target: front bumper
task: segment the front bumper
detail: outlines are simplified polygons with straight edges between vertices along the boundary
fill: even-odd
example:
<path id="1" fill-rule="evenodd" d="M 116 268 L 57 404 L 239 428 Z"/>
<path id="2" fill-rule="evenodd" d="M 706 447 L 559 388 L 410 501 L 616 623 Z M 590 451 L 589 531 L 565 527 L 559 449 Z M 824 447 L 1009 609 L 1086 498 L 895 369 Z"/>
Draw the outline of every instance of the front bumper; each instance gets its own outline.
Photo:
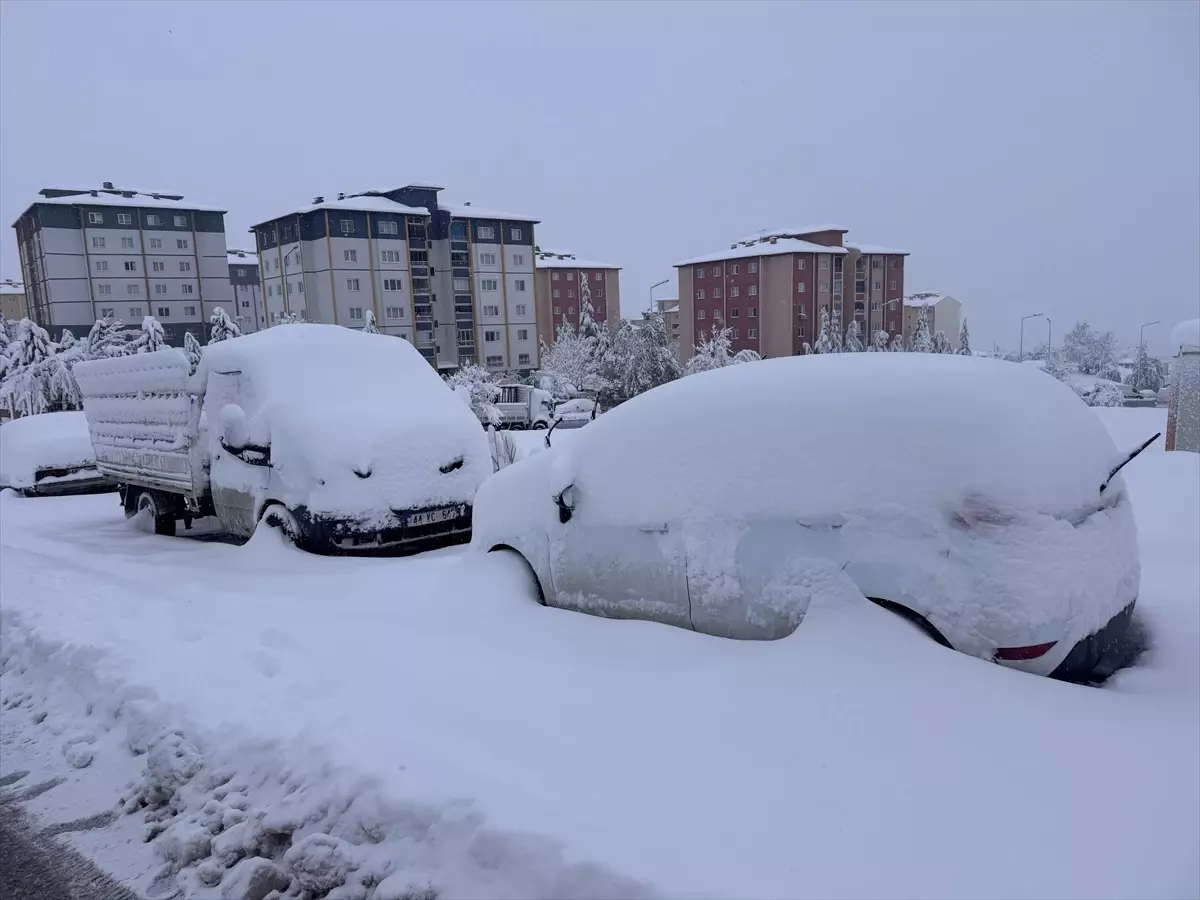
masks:
<path id="1" fill-rule="evenodd" d="M 1130 626 L 1135 605 L 1136 598 L 1097 631 L 1079 640 L 1049 677 L 1079 683 L 1101 683 L 1116 671 L 1132 662 L 1142 648 Z"/>
<path id="2" fill-rule="evenodd" d="M 383 523 L 373 520 L 369 524 L 359 519 L 312 514 L 304 509 L 296 510 L 296 517 L 302 530 L 305 549 L 315 552 L 339 555 L 405 555 L 469 542 L 471 538 L 472 508 L 469 504 L 459 504 L 456 513 L 443 521 L 409 524 L 410 519 L 430 513 L 433 509 L 415 509 L 396 514 Z"/>

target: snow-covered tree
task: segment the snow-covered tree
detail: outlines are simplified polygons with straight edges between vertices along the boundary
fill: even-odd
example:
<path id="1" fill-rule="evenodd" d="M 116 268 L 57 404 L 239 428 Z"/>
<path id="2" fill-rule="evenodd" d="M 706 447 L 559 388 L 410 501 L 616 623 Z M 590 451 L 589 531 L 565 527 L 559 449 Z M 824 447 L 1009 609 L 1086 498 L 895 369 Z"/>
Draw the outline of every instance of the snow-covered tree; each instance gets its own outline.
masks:
<path id="1" fill-rule="evenodd" d="M 934 353 L 933 340 L 929 330 L 928 318 L 929 306 L 925 305 L 919 308 L 911 344 L 911 352 Z"/>
<path id="2" fill-rule="evenodd" d="M 140 333 L 130 342 L 136 353 L 154 352 L 165 347 L 165 337 L 163 327 L 154 316 L 147 315 L 143 319 Z"/>
<path id="3" fill-rule="evenodd" d="M 96 320 L 89 332 L 85 342 L 87 356 L 92 359 L 126 355 L 132 351 L 129 346 L 123 324 L 119 319 L 104 318 Z"/>
<path id="4" fill-rule="evenodd" d="M 905 352 L 904 340 L 902 334 L 898 333 L 893 335 L 888 348 L 890 352 Z"/>
<path id="5" fill-rule="evenodd" d="M 628 322 L 624 323 L 606 340 L 607 329 L 603 329 L 597 343 L 599 374 L 606 387 L 600 392 L 603 406 L 610 407 L 680 377 L 681 370 L 662 316 L 657 312 L 643 314 L 643 323 L 637 328 Z"/>
<path id="6" fill-rule="evenodd" d="M 1071 370 L 1062 360 L 1058 354 L 1052 354 L 1044 362 L 1042 368 L 1044 372 L 1057 380 L 1067 384 Z"/>
<path id="7" fill-rule="evenodd" d="M 76 383 L 65 358 L 58 355 L 58 347 L 51 342 L 46 330 L 26 317 L 19 323 L 16 335 L 4 351 L 5 363 L 3 380 L 0 384 L 0 402 L 16 415 L 33 415 L 57 409 L 72 409 L 81 407 L 81 397 Z"/>
<path id="8" fill-rule="evenodd" d="M 298 322 L 299 318 L 295 312 L 289 312 L 285 313 L 272 313 L 272 325 L 289 324 Z"/>
<path id="9" fill-rule="evenodd" d="M 367 309 L 365 316 L 365 323 L 362 329 L 363 333 L 377 334 L 379 333 L 374 312 L 372 309 Z"/>
<path id="10" fill-rule="evenodd" d="M 964 317 L 960 331 L 959 340 L 959 354 L 968 356 L 972 355 L 967 319 Z"/>
<path id="11" fill-rule="evenodd" d="M 857 320 L 851 320 L 846 329 L 844 345 L 844 352 L 863 352 L 865 349 L 859 335 L 859 328 Z"/>
<path id="12" fill-rule="evenodd" d="M 595 320 L 595 312 L 592 302 L 588 277 L 586 273 L 581 273 L 580 296 L 579 335 L 585 339 L 596 340 L 599 336 L 600 330 Z"/>
<path id="13" fill-rule="evenodd" d="M 869 352 L 886 352 L 888 349 L 889 333 L 885 330 L 881 329 L 875 332 L 873 336 L 871 345 L 867 348 Z"/>
<path id="14" fill-rule="evenodd" d="M 73 334 L 69 329 L 64 328 L 57 343 L 59 352 L 68 351 L 72 349 L 79 343 Z"/>
<path id="15" fill-rule="evenodd" d="M 1124 405 L 1125 393 L 1121 385 L 1111 382 L 1102 380 L 1086 385 L 1073 385 L 1074 389 L 1088 406 L 1097 407 L 1120 407 Z"/>
<path id="16" fill-rule="evenodd" d="M 949 354 L 953 353 L 953 348 L 946 336 L 943 330 L 937 330 L 933 336 L 931 352 L 937 354 Z"/>
<path id="17" fill-rule="evenodd" d="M 812 352 L 818 354 L 822 354 L 834 352 L 830 334 L 831 329 L 829 312 L 827 308 L 822 307 L 819 317 L 818 335 L 812 347 Z"/>
<path id="18" fill-rule="evenodd" d="M 183 351 L 188 360 L 189 364 L 190 373 L 195 374 L 202 357 L 202 346 L 194 335 L 189 331 L 184 333 Z"/>
<path id="19" fill-rule="evenodd" d="M 215 307 L 210 319 L 211 330 L 209 344 L 241 336 L 241 329 L 225 311 L 222 307 Z"/>
<path id="20" fill-rule="evenodd" d="M 1151 390 L 1157 392 L 1162 386 L 1161 372 L 1156 362 L 1149 357 L 1144 344 L 1140 344 L 1135 355 L 1133 371 L 1130 375 L 1127 383 L 1136 391 Z"/>
<path id="21" fill-rule="evenodd" d="M 459 369 L 447 377 L 446 381 L 450 386 L 472 409 L 483 422 L 498 426 L 501 422 L 501 417 L 496 404 L 501 394 L 500 386 L 488 370 L 477 364 L 470 364 Z"/>
<path id="22" fill-rule="evenodd" d="M 725 366 L 760 360 L 761 356 L 755 351 L 743 350 L 733 354 L 729 329 L 713 325 L 710 337 L 704 338 L 695 348 L 695 354 L 685 365 L 683 374 L 689 375 Z"/>
<path id="23" fill-rule="evenodd" d="M 584 338 L 566 321 L 559 326 L 554 344 L 547 346 L 543 344 L 541 350 L 542 365 L 540 379 L 557 399 L 570 399 L 585 390 L 598 390 L 601 386 L 598 373 L 599 367 L 595 352 L 597 341 Z"/>
<path id="24" fill-rule="evenodd" d="M 844 351 L 842 325 L 841 306 L 840 302 L 834 302 L 833 309 L 830 317 L 829 338 L 831 347 L 828 352 L 839 353 Z"/>
<path id="25" fill-rule="evenodd" d="M 1117 338 L 1112 332 L 1096 333 L 1084 320 L 1074 326 L 1063 339 L 1062 350 L 1065 359 L 1075 365 L 1081 373 L 1103 377 L 1112 380 L 1121 380 L 1116 366 L 1117 350 Z"/>

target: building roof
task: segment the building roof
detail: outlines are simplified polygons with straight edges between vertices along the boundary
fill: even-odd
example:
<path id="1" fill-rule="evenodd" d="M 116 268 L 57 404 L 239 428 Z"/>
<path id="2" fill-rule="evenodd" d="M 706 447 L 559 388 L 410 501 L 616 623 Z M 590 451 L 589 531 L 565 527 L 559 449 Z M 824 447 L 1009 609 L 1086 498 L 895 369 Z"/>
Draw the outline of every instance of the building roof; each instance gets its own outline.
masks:
<path id="1" fill-rule="evenodd" d="M 932 306 L 944 299 L 953 299 L 943 294 L 935 292 L 915 292 L 902 298 L 904 307 L 919 308 L 925 306 Z"/>
<path id="2" fill-rule="evenodd" d="M 248 250 L 245 251 L 230 249 L 227 253 L 229 264 L 234 265 L 259 266 L 259 261 L 257 252 Z"/>
<path id="3" fill-rule="evenodd" d="M 798 236 L 831 231 L 846 233 L 849 229 L 836 225 L 818 225 L 799 228 L 780 228 L 764 229 L 752 235 L 740 239 L 738 243 L 750 242 L 773 236 L 777 237 L 788 236 Z"/>
<path id="4" fill-rule="evenodd" d="M 546 269 L 554 268 L 575 269 L 605 269 L 618 270 L 622 268 L 615 264 L 584 259 L 578 259 L 573 254 L 544 251 L 535 257 L 535 267 Z"/>
<path id="5" fill-rule="evenodd" d="M 846 244 L 849 248 L 858 250 L 862 254 L 910 255 L 909 251 L 870 244 L 865 244 L 855 241 Z"/>
<path id="6" fill-rule="evenodd" d="M 340 199 L 335 196 L 262 221 L 255 225 L 261 225 L 291 216 L 323 209 L 417 215 L 427 217 L 431 215 L 428 209 L 418 206 L 410 206 L 377 194 L 347 195 Z M 538 223 L 538 219 L 527 215 L 496 210 L 465 203 L 444 202 L 438 199 L 438 208 L 447 210 L 453 216 L 458 218 L 491 219 Z M 426 187 L 422 185 L 407 185 L 414 187 Z"/>
<path id="7" fill-rule="evenodd" d="M 25 294 L 25 286 L 9 282 L 0 282 L 0 294 L 10 294 L 8 295 Z"/>
<path id="8" fill-rule="evenodd" d="M 663 313 L 679 313 L 679 304 L 672 305 L 674 306 L 667 307 L 663 309 Z"/>
<path id="9" fill-rule="evenodd" d="M 175 200 L 164 194 L 135 193 L 132 197 L 96 189 L 95 193 L 83 192 L 66 196 L 40 197 L 34 201 L 22 212 L 17 221 L 24 217 L 35 206 L 40 204 L 53 205 L 127 207 L 172 209 L 177 211 L 228 212 L 223 208 L 192 203 L 183 199 Z"/>
<path id="10" fill-rule="evenodd" d="M 536 224 L 540 219 L 524 214 L 481 207 L 469 202 L 462 203 L 450 201 L 444 201 L 439 198 L 437 207 L 449 211 L 452 216 L 460 218 L 487 219 L 518 221 L 524 221 Z"/>
<path id="11" fill-rule="evenodd" d="M 802 253 L 820 253 L 843 254 L 847 253 L 846 248 L 825 246 L 793 238 L 777 238 L 773 243 L 769 240 L 760 241 L 756 238 L 754 243 L 739 243 L 731 248 L 696 257 L 674 264 L 676 268 L 686 266 L 733 259 L 751 258 L 762 256 Z"/>

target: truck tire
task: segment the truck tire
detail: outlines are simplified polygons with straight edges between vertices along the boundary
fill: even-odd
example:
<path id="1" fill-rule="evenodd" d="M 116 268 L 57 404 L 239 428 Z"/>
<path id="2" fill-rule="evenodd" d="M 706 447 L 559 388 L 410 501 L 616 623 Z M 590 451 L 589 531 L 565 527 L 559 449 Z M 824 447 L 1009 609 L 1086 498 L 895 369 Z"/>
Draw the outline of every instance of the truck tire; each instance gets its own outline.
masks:
<path id="1" fill-rule="evenodd" d="M 304 545 L 304 537 L 303 532 L 294 514 L 280 503 L 276 502 L 268 505 L 259 519 L 260 526 L 266 526 L 278 528 L 285 538 L 296 547 L 303 549 Z"/>
<path id="2" fill-rule="evenodd" d="M 533 430 L 547 430 L 548 426 L 547 422 L 539 420 L 532 425 Z"/>
<path id="3" fill-rule="evenodd" d="M 174 512 L 174 498 L 164 493 L 147 489 L 130 489 L 137 491 L 133 499 L 134 507 L 134 514 L 146 511 L 152 516 L 154 525 L 154 534 L 168 536 L 176 536 L 176 520 Z"/>

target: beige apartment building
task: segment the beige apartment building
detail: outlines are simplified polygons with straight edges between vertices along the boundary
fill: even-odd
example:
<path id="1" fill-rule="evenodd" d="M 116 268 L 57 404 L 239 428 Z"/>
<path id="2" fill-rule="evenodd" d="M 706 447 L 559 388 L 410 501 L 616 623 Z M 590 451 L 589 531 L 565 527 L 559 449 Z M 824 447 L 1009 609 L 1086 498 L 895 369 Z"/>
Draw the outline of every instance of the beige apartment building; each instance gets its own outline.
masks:
<path id="1" fill-rule="evenodd" d="M 906 342 L 911 342 L 916 326 L 917 317 L 921 308 L 928 306 L 927 321 L 928 328 L 931 338 L 938 330 L 943 331 L 948 341 L 957 349 L 961 324 L 961 303 L 953 297 L 934 292 L 917 292 L 904 298 L 904 336 Z"/>
<path id="2" fill-rule="evenodd" d="M 903 328 L 904 265 L 908 251 L 846 240 L 847 228 L 827 225 L 802 228 L 770 230 L 732 243 L 729 248 L 676 263 L 678 279 L 680 359 L 686 360 L 694 354 L 694 346 L 716 326 L 729 328 L 733 351 L 754 350 L 766 358 L 797 355 L 814 342 L 821 310 L 840 308 L 843 328 L 855 320 L 865 344 L 878 329 L 896 335 Z"/>
<path id="3" fill-rule="evenodd" d="M 615 327 L 621 322 L 620 307 L 619 265 L 577 258 L 574 253 L 536 250 L 535 254 L 534 294 L 538 338 L 540 343 L 552 344 L 559 327 L 565 322 L 577 328 L 579 323 L 582 288 L 586 281 L 590 295 L 594 320 Z"/>
<path id="4" fill-rule="evenodd" d="M 28 310 L 25 289 L 23 283 L 6 280 L 0 283 L 0 311 L 5 319 L 16 321 L 28 317 Z"/>

